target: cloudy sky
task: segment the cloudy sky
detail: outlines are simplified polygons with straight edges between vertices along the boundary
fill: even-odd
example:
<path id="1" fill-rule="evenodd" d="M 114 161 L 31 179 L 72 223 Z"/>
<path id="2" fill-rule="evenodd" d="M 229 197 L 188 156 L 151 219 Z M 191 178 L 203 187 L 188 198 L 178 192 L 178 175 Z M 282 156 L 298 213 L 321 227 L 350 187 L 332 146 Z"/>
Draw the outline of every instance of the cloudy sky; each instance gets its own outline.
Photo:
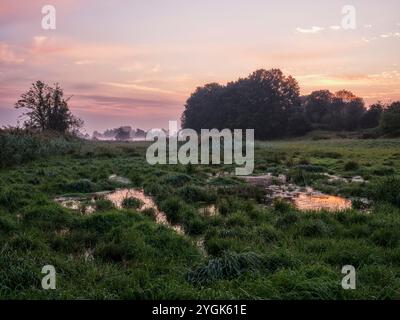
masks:
<path id="1" fill-rule="evenodd" d="M 70 102 L 71 110 L 85 121 L 87 132 L 123 125 L 143 128 L 168 127 L 168 120 L 179 120 L 186 99 L 195 88 L 209 82 L 225 83 L 247 75 L 258 68 L 279 68 L 298 79 L 303 95 L 318 89 L 349 89 L 370 103 L 380 100 L 388 101 L 400 98 L 400 0 L 315 1 L 311 0 L 201 0 L 43 0 L 0 0 L 0 125 L 16 124 L 17 112 L 12 107 L 21 94 L 28 89 L 31 83 L 39 79 L 49 83 L 59 82 L 67 95 L 73 96 Z M 49 4 L 56 8 L 56 30 L 45 30 L 41 28 L 42 7 Z M 342 7 L 352 4 L 356 10 L 356 30 L 346 30 L 342 26 Z"/>

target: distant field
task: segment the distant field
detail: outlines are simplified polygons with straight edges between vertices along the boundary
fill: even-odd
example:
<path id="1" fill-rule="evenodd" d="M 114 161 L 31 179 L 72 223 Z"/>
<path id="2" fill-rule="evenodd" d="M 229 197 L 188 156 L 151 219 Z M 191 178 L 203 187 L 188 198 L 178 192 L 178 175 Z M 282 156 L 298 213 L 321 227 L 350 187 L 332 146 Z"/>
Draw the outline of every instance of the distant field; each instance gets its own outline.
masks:
<path id="1" fill-rule="evenodd" d="M 278 201 L 269 204 L 265 202 L 265 189 L 251 185 L 228 173 L 234 171 L 232 166 L 216 166 L 148 165 L 145 158 L 146 143 L 125 143 L 87 142 L 74 145 L 58 156 L 49 149 L 48 154 L 35 155 L 30 162 L 10 164 L 0 171 L 0 298 L 48 299 L 53 298 L 138 299 L 369 299 L 400 299 L 400 140 L 380 140 L 340 139 L 312 140 L 257 142 L 255 152 L 255 174 L 284 175 L 289 182 L 304 187 L 312 187 L 328 194 L 339 195 L 353 200 L 353 208 L 343 212 L 301 212 L 286 202 Z M 153 211 L 139 212 L 134 203 L 122 210 L 114 208 L 105 199 L 98 199 L 94 204 L 96 211 L 87 215 L 63 207 L 54 201 L 57 196 L 86 197 L 92 194 L 118 188 L 142 188 L 165 214 L 170 225 L 180 225 L 185 234 L 179 234 L 167 225 L 156 224 Z M 57 290 L 41 290 L 42 266 L 54 265 L 57 271 Z M 341 286 L 343 265 L 353 265 L 357 271 L 357 290 L 344 290 Z M 108 179 L 112 175 L 129 178 L 128 184 Z M 362 182 L 350 182 L 353 177 L 362 177 Z M 359 199 L 368 199 L 365 206 Z M 350 180 L 345 182 L 332 176 Z"/>
<path id="2" fill-rule="evenodd" d="M 361 175 L 366 175 L 370 177 L 382 176 L 400 172 L 400 139 L 355 140 L 347 139 L 336 139 L 332 140 L 320 140 L 316 141 L 308 140 L 281 141 L 268 143 L 269 142 L 257 142 L 255 160 L 259 167 L 264 164 L 267 166 L 273 159 L 282 161 L 278 163 L 285 168 L 289 167 L 299 161 L 307 164 L 307 162 L 317 165 L 325 166 L 334 172 L 346 175 L 350 173 L 357 173 Z M 359 166 L 352 170 L 345 170 L 345 164 L 351 161 L 355 161 Z"/>

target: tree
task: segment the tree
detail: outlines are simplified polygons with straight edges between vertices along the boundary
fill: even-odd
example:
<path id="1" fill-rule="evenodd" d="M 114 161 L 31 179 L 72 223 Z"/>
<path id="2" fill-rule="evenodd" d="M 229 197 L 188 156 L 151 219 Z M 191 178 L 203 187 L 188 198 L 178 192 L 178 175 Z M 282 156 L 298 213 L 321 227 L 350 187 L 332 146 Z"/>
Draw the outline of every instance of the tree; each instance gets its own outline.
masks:
<path id="1" fill-rule="evenodd" d="M 119 127 L 116 131 L 115 139 L 119 141 L 128 141 L 131 139 L 131 135 L 132 129 L 130 126 L 122 126 L 124 127 Z"/>
<path id="2" fill-rule="evenodd" d="M 303 103 L 307 118 L 315 129 L 342 130 L 355 130 L 359 128 L 362 117 L 366 111 L 363 100 L 355 95 L 351 91 L 343 90 L 339 91 L 334 94 L 327 90 L 322 90 L 318 91 L 314 91 L 303 99 Z"/>
<path id="3" fill-rule="evenodd" d="M 210 83 L 212 84 L 207 84 L 203 87 L 198 87 L 194 93 L 190 96 L 185 105 L 185 109 L 182 115 L 181 120 L 183 128 L 191 128 L 199 132 L 201 129 L 214 128 L 218 128 L 219 123 L 215 113 L 221 105 L 219 99 L 224 90 L 224 87 L 216 83 Z"/>
<path id="4" fill-rule="evenodd" d="M 141 139 L 145 138 L 146 136 L 146 132 L 143 130 L 139 128 L 137 128 L 134 134 L 134 138 Z"/>
<path id="5" fill-rule="evenodd" d="M 232 129 L 254 129 L 256 137 L 262 139 L 279 137 L 288 135 L 288 123 L 291 111 L 300 106 L 299 87 L 295 79 L 290 76 L 284 76 L 281 70 L 277 69 L 265 70 L 261 69 L 254 72 L 245 78 L 229 83 L 225 86 L 213 83 L 197 88 L 187 101 L 181 120 L 183 128 L 191 128 L 197 131 L 214 128 L 219 129 L 227 128 Z"/>
<path id="6" fill-rule="evenodd" d="M 301 106 L 299 106 L 294 108 L 290 111 L 288 119 L 288 132 L 290 136 L 300 136 L 305 134 L 311 130 L 311 124 L 308 120 L 304 111 L 304 108 Z"/>
<path id="7" fill-rule="evenodd" d="M 380 128 L 384 134 L 395 135 L 397 136 L 400 135 L 400 101 L 396 101 L 398 102 L 394 102 L 383 111 L 380 123 Z"/>
<path id="8" fill-rule="evenodd" d="M 243 120 L 241 128 L 254 128 L 256 137 L 261 139 L 282 137 L 288 134 L 288 119 L 291 112 L 296 107 L 300 105 L 299 87 L 297 82 L 292 76 L 284 76 L 281 70 L 277 69 L 265 70 L 261 69 L 254 72 L 246 79 L 242 81 L 244 90 L 238 90 L 245 93 L 245 98 L 240 105 L 245 106 L 247 110 L 243 110 L 241 116 Z"/>
<path id="9" fill-rule="evenodd" d="M 361 127 L 365 129 L 371 128 L 375 128 L 379 126 L 381 116 L 384 109 L 384 105 L 380 102 L 379 101 L 378 103 L 371 105 L 367 111 L 364 114 L 361 119 Z"/>
<path id="10" fill-rule="evenodd" d="M 266 70 L 262 69 L 254 72 L 245 78 L 241 78 L 226 85 L 213 83 L 197 88 L 187 101 L 181 119 L 183 128 L 192 128 L 199 132 L 202 129 L 254 129 L 256 138 L 261 139 L 278 138 L 288 136 L 300 136 L 313 129 L 328 130 L 356 130 L 362 127 L 375 125 L 380 116 L 379 108 L 373 106 L 369 112 L 366 108 L 363 99 L 349 91 L 343 90 L 333 93 L 328 90 L 313 91 L 310 95 L 300 97 L 298 83 L 293 77 L 284 75 L 281 70 L 277 69 Z"/>
<path id="11" fill-rule="evenodd" d="M 305 109 L 306 116 L 309 122 L 315 124 L 319 130 L 321 126 L 323 127 L 331 123 L 330 115 L 331 113 L 332 104 L 334 96 L 330 91 L 326 90 L 321 90 L 319 91 L 313 91 L 310 95 L 305 97 L 303 104 Z"/>
<path id="12" fill-rule="evenodd" d="M 338 107 L 337 111 L 337 115 L 340 120 L 339 127 L 334 129 L 355 130 L 360 127 L 360 122 L 361 118 L 366 111 L 363 99 L 358 97 L 351 92 L 346 90 L 342 90 L 335 93 L 334 101 L 334 105 Z"/>
<path id="13" fill-rule="evenodd" d="M 73 115 L 70 111 L 68 105 L 69 98 L 64 98 L 64 94 L 62 89 L 57 83 L 53 88 L 41 81 L 36 81 L 27 92 L 21 95 L 21 99 L 15 104 L 15 108 L 20 109 L 25 109 L 23 116 L 27 118 L 24 123 L 25 127 L 36 130 L 43 131 L 50 130 L 65 133 L 67 132 L 74 133 L 83 126 L 83 121 Z"/>

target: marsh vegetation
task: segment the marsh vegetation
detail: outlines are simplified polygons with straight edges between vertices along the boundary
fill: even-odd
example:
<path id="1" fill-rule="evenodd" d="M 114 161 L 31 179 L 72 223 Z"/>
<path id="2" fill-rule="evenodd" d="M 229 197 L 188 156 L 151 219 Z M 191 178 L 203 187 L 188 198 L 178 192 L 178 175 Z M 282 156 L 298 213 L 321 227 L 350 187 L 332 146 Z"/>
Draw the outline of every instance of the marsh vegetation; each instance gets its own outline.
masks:
<path id="1" fill-rule="evenodd" d="M 69 298 L 122 299 L 217 299 L 332 299 L 369 298 L 374 299 L 399 298 L 400 294 L 400 152 L 400 140 L 311 139 L 256 143 L 255 176 L 272 175 L 276 186 L 292 185 L 302 188 L 311 188 L 325 194 L 351 200 L 352 206 L 337 211 L 325 210 L 309 211 L 299 210 L 290 201 L 271 199 L 267 188 L 234 176 L 234 168 L 227 165 L 198 166 L 164 165 L 149 166 L 145 159 L 146 143 L 65 142 L 66 147 L 32 156 L 30 161 L 4 162 L 0 175 L 0 298 L 63 299 Z M 342 265 L 352 264 L 357 270 L 357 290 L 343 290 L 340 284 Z M 54 265 L 57 271 L 57 290 L 41 290 L 41 268 L 48 264 Z M 54 199 L 60 198 L 76 200 L 79 206 L 67 208 Z M 46 150 L 46 142 L 37 142 L 29 137 L 28 145 L 34 141 Z M 83 204 L 94 208 L 90 211 L 77 209 Z M 164 224 L 157 218 L 159 211 L 163 213 Z"/>

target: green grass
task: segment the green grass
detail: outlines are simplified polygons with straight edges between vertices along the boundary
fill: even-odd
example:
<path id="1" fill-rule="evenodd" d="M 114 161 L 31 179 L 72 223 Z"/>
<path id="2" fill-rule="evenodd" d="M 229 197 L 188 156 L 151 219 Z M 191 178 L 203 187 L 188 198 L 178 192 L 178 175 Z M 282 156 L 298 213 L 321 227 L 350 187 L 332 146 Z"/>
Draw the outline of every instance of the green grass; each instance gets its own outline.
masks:
<path id="1" fill-rule="evenodd" d="M 62 154 L 34 156 L 28 162 L 22 161 L 0 170 L 0 299 L 283 299 L 398 299 L 400 295 L 400 212 L 399 204 L 400 140 L 380 140 L 312 139 L 256 143 L 256 173 L 288 174 L 291 181 L 315 187 L 323 191 L 344 196 L 366 196 L 374 201 L 368 212 L 353 209 L 340 213 L 315 212 L 311 213 L 300 212 L 286 203 L 277 202 L 272 206 L 265 206 L 263 191 L 231 176 L 215 176 L 223 171 L 232 171 L 232 166 L 215 166 L 147 165 L 145 158 L 146 143 L 85 143 Z M 106 200 L 96 200 L 97 212 L 88 216 L 66 209 L 53 201 L 55 196 L 68 194 L 79 195 L 122 187 L 107 180 L 112 173 L 129 178 L 133 183 L 122 186 L 143 188 L 166 214 L 168 221 L 182 225 L 186 235 L 180 235 L 170 228 L 155 223 L 155 211 L 136 212 L 139 204 L 128 199 L 123 210 L 117 210 Z M 349 292 L 341 288 L 341 267 L 347 264 L 355 265 L 357 273 L 357 289 Z M 49 264 L 55 265 L 57 273 L 57 290 L 41 290 L 41 268 Z M 328 182 L 324 172 L 350 178 L 358 174 L 366 179 L 367 183 Z M 215 216 L 204 215 L 199 209 L 215 203 L 220 214 Z M 198 239 L 204 239 L 204 249 L 195 246 Z"/>

